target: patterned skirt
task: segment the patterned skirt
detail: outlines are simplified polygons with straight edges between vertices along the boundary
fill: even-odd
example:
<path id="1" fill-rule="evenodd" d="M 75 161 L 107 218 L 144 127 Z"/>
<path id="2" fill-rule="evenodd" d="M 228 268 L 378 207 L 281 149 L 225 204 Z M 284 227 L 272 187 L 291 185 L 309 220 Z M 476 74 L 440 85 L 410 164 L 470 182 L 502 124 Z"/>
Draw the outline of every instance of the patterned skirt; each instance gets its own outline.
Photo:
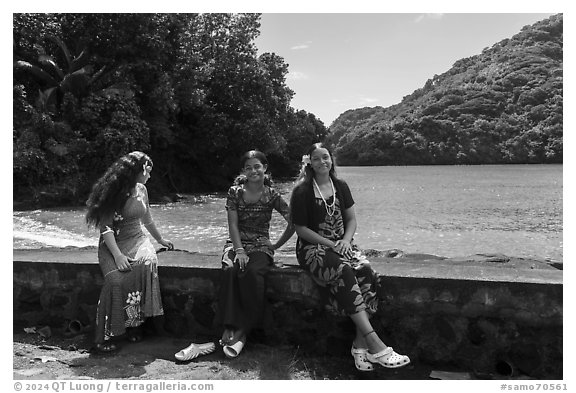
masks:
<path id="1" fill-rule="evenodd" d="M 147 317 L 163 315 L 163 310 L 159 284 L 157 255 L 153 246 L 148 238 L 138 227 L 131 236 L 116 240 L 121 251 L 127 256 L 138 260 L 132 264 L 132 270 L 124 272 L 118 271 L 113 257 L 101 237 L 97 254 L 104 279 L 104 283 L 101 291 L 97 309 L 95 336 L 95 343 L 101 343 L 110 338 L 124 334 L 127 327 L 136 327 L 142 324 Z"/>
<path id="2" fill-rule="evenodd" d="M 368 260 L 359 250 L 355 249 L 353 259 L 346 258 L 338 254 L 328 247 L 316 244 L 303 246 L 297 250 L 297 258 L 301 266 L 310 273 L 313 280 L 319 285 L 321 293 L 325 300 L 326 308 L 335 315 L 348 316 L 363 311 L 372 314 L 376 312 L 378 307 L 377 289 L 378 285 L 378 274 L 372 268 Z"/>

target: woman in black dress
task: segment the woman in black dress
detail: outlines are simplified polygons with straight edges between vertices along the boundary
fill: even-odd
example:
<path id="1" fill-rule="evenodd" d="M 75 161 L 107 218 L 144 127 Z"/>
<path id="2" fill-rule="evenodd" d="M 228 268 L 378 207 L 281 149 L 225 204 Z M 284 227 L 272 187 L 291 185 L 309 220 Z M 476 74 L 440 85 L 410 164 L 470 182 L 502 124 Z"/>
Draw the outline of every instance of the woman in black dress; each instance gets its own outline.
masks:
<path id="1" fill-rule="evenodd" d="M 365 371 L 373 371 L 373 363 L 389 368 L 405 366 L 411 361 L 407 356 L 398 354 L 385 344 L 375 332 L 369 320 L 370 315 L 376 312 L 378 305 L 377 291 L 378 277 L 366 259 L 352 242 L 356 229 L 356 219 L 354 209 L 354 200 L 347 183 L 337 177 L 330 151 L 320 143 L 315 143 L 303 158 L 303 166 L 300 178 L 293 192 L 290 205 L 292 222 L 298 236 L 296 253 L 299 264 L 310 273 L 316 283 L 329 292 L 329 306 L 340 314 L 350 316 L 356 327 L 356 336 L 352 345 L 351 352 L 358 370 Z"/>

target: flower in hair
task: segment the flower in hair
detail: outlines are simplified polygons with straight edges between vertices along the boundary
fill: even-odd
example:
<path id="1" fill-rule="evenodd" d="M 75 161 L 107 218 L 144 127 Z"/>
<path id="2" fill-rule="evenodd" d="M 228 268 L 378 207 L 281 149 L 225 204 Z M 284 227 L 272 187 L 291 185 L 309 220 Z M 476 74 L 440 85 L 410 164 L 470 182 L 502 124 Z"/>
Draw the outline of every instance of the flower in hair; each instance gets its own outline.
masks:
<path id="1" fill-rule="evenodd" d="M 302 158 L 302 163 L 306 165 L 307 164 L 311 164 L 310 155 L 303 155 Z"/>

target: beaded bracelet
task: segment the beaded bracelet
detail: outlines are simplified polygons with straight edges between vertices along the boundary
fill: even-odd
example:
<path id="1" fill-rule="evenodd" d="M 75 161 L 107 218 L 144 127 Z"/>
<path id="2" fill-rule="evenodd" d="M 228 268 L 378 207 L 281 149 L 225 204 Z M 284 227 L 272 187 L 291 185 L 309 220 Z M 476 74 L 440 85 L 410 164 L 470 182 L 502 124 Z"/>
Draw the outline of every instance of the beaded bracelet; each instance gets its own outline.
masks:
<path id="1" fill-rule="evenodd" d="M 100 232 L 101 235 L 103 235 L 110 232 L 114 232 L 113 231 L 110 227 L 106 226 L 104 231 Z"/>
<path id="2" fill-rule="evenodd" d="M 236 248 L 234 251 L 237 253 L 241 251 L 241 252 L 245 253 L 245 249 L 242 247 L 238 247 L 240 248 Z"/>

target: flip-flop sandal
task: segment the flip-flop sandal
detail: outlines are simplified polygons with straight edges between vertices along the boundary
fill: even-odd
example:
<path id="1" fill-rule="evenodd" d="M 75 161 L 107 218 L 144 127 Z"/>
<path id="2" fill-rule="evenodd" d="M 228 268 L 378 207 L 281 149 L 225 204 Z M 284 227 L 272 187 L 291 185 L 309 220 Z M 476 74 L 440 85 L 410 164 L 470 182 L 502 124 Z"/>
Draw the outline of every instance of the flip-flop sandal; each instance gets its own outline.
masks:
<path id="1" fill-rule="evenodd" d="M 379 364 L 384 367 L 389 368 L 396 368 L 404 366 L 409 364 L 410 360 L 408 356 L 399 354 L 394 351 L 392 347 L 388 347 L 385 349 L 377 353 L 373 354 L 366 352 L 366 357 L 369 362 Z"/>
<path id="2" fill-rule="evenodd" d="M 367 359 L 366 354 L 368 350 L 364 348 L 356 348 L 354 343 L 351 348 L 351 355 L 353 356 L 356 368 L 360 371 L 373 371 L 374 369 L 373 365 Z"/>
<path id="3" fill-rule="evenodd" d="M 205 355 L 211 353 L 215 350 L 215 345 L 212 341 L 208 343 L 198 344 L 192 343 L 187 347 L 181 350 L 175 354 L 175 358 L 180 361 L 186 361 L 191 360 L 201 355 Z"/>

